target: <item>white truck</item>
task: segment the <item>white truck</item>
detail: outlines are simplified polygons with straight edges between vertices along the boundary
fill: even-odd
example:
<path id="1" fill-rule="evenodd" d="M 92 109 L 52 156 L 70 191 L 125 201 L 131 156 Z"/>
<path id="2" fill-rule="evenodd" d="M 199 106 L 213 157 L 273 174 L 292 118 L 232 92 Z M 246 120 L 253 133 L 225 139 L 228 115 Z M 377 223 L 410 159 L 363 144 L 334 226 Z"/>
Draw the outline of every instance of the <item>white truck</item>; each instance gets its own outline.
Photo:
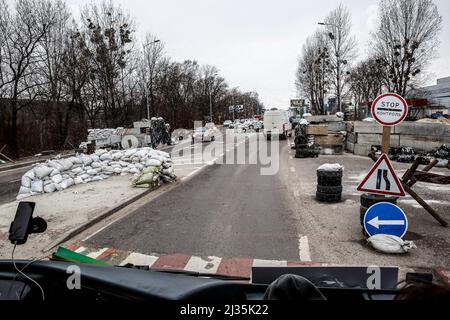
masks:
<path id="1" fill-rule="evenodd" d="M 264 134 L 267 140 L 271 140 L 272 136 L 278 135 L 280 140 L 283 139 L 287 139 L 288 135 L 290 138 L 292 135 L 292 126 L 289 120 L 289 116 L 287 111 L 283 110 L 279 110 L 275 111 L 269 111 L 265 112 L 264 117 Z"/>

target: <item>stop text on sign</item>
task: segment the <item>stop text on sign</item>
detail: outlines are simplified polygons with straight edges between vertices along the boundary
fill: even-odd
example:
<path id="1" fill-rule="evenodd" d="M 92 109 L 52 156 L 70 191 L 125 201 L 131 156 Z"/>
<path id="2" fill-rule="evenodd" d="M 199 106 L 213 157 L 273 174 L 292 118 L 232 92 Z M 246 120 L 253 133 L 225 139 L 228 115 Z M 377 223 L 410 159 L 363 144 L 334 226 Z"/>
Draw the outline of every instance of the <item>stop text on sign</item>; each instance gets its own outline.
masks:
<path id="1" fill-rule="evenodd" d="M 394 126 L 399 124 L 404 121 L 408 113 L 408 105 L 405 99 L 399 95 L 392 93 L 388 93 L 380 96 L 376 99 L 372 105 L 372 114 L 375 120 L 380 124 L 384 126 Z"/>

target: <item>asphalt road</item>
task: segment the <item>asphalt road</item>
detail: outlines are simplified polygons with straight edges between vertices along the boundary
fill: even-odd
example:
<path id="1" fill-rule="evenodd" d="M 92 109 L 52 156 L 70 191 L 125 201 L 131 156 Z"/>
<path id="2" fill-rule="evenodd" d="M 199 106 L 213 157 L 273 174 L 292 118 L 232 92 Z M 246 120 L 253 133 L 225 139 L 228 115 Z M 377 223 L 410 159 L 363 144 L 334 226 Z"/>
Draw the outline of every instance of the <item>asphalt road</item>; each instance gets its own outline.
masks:
<path id="1" fill-rule="evenodd" d="M 285 177 L 288 173 L 287 158 L 287 143 L 282 141 L 280 145 L 282 157 L 279 174 L 271 176 L 260 175 L 261 164 L 253 165 L 215 165 L 209 166 L 191 180 L 164 194 L 133 212 L 123 219 L 111 225 L 87 241 L 87 245 L 99 247 L 113 247 L 148 254 L 171 254 L 182 253 L 203 256 L 214 256 L 234 258 L 279 259 L 299 260 L 299 236 L 292 199 L 289 195 Z M 249 151 L 246 147 L 247 157 Z"/>
<path id="2" fill-rule="evenodd" d="M 21 185 L 21 178 L 24 173 L 28 171 L 32 167 L 24 167 L 22 168 L 14 169 L 6 171 L 0 172 L 0 204 L 10 202 L 15 200 Z"/>

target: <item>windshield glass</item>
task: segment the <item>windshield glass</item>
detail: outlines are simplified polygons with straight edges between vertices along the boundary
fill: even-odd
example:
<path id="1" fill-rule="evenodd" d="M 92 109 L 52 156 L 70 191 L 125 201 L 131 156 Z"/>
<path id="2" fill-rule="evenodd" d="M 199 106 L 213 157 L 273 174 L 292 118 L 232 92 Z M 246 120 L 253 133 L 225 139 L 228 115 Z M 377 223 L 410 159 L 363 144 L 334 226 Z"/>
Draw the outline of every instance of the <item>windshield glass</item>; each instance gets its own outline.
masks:
<path id="1" fill-rule="evenodd" d="M 215 1 L 213 6 L 197 1 L 176 1 L 0 0 L 0 260 L 11 259 L 10 227 L 20 202 L 35 202 L 35 215 L 47 220 L 48 227 L 45 233 L 33 234 L 14 253 L 16 258 L 32 259 L 50 257 L 60 246 L 111 265 L 142 264 L 155 269 L 168 268 L 251 278 L 252 267 L 325 266 L 396 266 L 403 281 L 406 269 L 434 274 L 436 279 L 450 269 L 450 195 L 450 37 L 449 2 L 445 0 L 318 1 Z"/>

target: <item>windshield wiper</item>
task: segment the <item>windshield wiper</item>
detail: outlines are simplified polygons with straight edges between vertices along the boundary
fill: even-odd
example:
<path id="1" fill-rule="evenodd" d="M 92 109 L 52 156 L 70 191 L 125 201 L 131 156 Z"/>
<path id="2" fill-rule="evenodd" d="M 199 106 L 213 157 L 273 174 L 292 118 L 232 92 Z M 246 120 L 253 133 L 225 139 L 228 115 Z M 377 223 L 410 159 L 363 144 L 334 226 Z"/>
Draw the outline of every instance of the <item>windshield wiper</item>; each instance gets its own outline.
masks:
<path id="1" fill-rule="evenodd" d="M 183 270 L 171 269 L 153 269 L 146 266 L 142 266 L 134 265 L 130 263 L 119 267 L 139 270 L 143 270 L 147 271 L 164 273 L 184 275 L 188 276 L 205 278 L 209 278 L 228 281 L 249 281 L 252 280 L 248 277 L 233 276 L 217 274 L 213 274 L 196 272 Z"/>

